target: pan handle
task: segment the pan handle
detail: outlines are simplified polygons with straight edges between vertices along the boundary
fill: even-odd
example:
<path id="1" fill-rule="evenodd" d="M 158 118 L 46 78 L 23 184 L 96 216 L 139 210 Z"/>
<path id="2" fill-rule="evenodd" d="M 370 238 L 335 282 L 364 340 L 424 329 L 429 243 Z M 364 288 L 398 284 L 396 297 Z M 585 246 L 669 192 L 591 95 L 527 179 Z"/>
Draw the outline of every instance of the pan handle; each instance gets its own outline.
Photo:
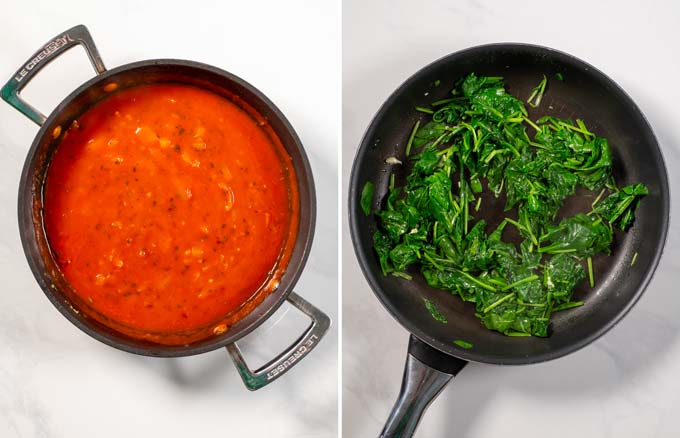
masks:
<path id="1" fill-rule="evenodd" d="M 287 372 L 313 350 L 327 331 L 330 325 L 330 318 L 320 310 L 292 291 L 287 298 L 289 303 L 308 316 L 312 321 L 304 333 L 287 349 L 282 353 L 257 370 L 253 371 L 249 368 L 236 343 L 231 344 L 226 347 L 247 389 L 254 391 L 267 385 Z"/>
<path id="2" fill-rule="evenodd" d="M 52 61 L 72 47 L 79 44 L 83 45 L 97 74 L 103 74 L 106 70 L 104 64 L 88 30 L 84 25 L 78 25 L 60 34 L 52 39 L 29 58 L 16 72 L 0 91 L 2 98 L 20 112 L 40 126 L 47 120 L 45 115 L 21 98 L 19 94 L 22 90 L 34 77 L 41 70 Z"/>
<path id="3" fill-rule="evenodd" d="M 400 394 L 389 416 L 380 438 L 409 438 L 413 436 L 421 417 L 429 405 L 438 395 L 448 382 L 464 368 L 468 362 L 438 351 L 411 334 Z"/>

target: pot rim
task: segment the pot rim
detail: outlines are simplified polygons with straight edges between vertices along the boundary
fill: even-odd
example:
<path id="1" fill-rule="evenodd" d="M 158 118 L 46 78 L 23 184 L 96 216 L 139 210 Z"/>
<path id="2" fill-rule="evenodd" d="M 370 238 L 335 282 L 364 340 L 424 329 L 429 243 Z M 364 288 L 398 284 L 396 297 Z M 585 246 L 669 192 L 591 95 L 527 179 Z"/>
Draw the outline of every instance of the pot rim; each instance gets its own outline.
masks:
<path id="1" fill-rule="evenodd" d="M 293 290 L 307 261 L 312 245 L 316 219 L 316 198 L 312 170 L 301 140 L 288 120 L 277 106 L 258 89 L 238 76 L 214 66 L 194 61 L 178 59 L 151 59 L 121 65 L 95 76 L 82 84 L 66 96 L 49 115 L 37 133 L 27 153 L 19 183 L 18 210 L 19 229 L 24 253 L 33 274 L 41 288 L 50 301 L 71 323 L 90 336 L 116 349 L 139 355 L 159 357 L 176 357 L 196 355 L 224 347 L 237 341 L 253 331 L 276 312 Z M 44 225 L 40 223 L 41 230 L 37 230 L 33 218 L 33 200 L 42 194 L 32 192 L 32 185 L 35 174 L 31 164 L 45 136 L 50 135 L 55 120 L 78 96 L 115 75 L 132 70 L 159 67 L 178 67 L 198 69 L 217 75 L 236 85 L 245 89 L 254 96 L 254 101 L 267 108 L 270 113 L 267 117 L 277 119 L 290 140 L 284 147 L 290 153 L 289 146 L 293 146 L 299 156 L 298 164 L 293 160 L 300 197 L 300 222 L 291 258 L 281 279 L 279 288 L 267 294 L 263 300 L 222 335 L 207 338 L 191 344 L 179 345 L 166 345 L 142 341 L 117 332 L 120 338 L 133 340 L 136 344 L 125 342 L 85 322 L 91 319 L 83 316 L 68 303 L 68 299 L 53 285 L 48 273 L 42 270 L 35 259 L 43 256 L 32 254 L 31 243 L 37 232 L 45 234 Z M 263 312 L 242 326 L 238 325 L 263 308 Z M 245 102 L 252 106 L 253 100 L 248 100 L 237 94 Z M 41 174 L 40 186 L 43 187 L 44 179 Z M 302 195 L 303 191 L 308 194 L 306 201 Z M 25 205 L 30 198 L 30 205 Z M 275 130 L 281 139 L 281 134 Z"/>

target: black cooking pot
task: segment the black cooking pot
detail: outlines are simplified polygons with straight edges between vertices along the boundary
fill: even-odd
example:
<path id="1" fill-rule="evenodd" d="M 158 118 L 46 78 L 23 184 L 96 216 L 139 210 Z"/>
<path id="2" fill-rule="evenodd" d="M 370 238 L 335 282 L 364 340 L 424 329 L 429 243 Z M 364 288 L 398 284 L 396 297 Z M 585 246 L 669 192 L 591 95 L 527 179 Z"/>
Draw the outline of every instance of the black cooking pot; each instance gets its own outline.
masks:
<path id="1" fill-rule="evenodd" d="M 232 74 L 212 66 L 186 60 L 150 60 L 132 63 L 107 71 L 86 27 L 80 24 L 54 38 L 32 56 L 15 74 L 2 89 L 2 98 L 41 127 L 30 148 L 24 166 L 19 187 L 18 214 L 20 233 L 24 251 L 36 280 L 55 307 L 76 326 L 94 338 L 120 350 L 147 356 L 170 357 L 195 355 L 226 346 L 248 390 L 259 389 L 281 376 L 313 349 L 328 330 L 330 323 L 329 317 L 293 292 L 293 288 L 304 266 L 311 247 L 315 222 L 316 206 L 314 186 L 311 169 L 302 145 L 293 128 L 275 105 L 253 86 Z M 145 84 L 180 83 L 202 88 L 224 97 L 246 110 L 250 107 L 267 120 L 292 159 L 299 189 L 300 215 L 299 227 L 291 259 L 277 289 L 266 297 L 254 310 L 227 330 L 224 334 L 186 345 L 168 346 L 133 338 L 104 325 L 80 310 L 52 255 L 43 226 L 43 189 L 50 160 L 59 142 L 59 133 L 95 104 L 110 94 L 104 88 L 114 82 L 119 90 Z M 42 68 L 76 44 L 83 45 L 97 73 L 95 77 L 83 84 L 64 99 L 47 118 L 21 98 L 18 94 Z M 286 300 L 309 317 L 312 322 L 303 334 L 282 353 L 257 370 L 250 370 L 235 343 L 265 321 Z"/>
<path id="2" fill-rule="evenodd" d="M 669 225 L 669 189 L 666 169 L 660 149 L 652 130 L 639 108 L 617 84 L 598 69 L 568 54 L 544 47 L 524 44 L 492 44 L 467 49 L 449 55 L 423 68 L 408 79 L 392 94 L 378 111 L 364 135 L 354 161 L 349 188 L 349 221 L 353 244 L 362 270 L 378 299 L 399 323 L 411 333 L 402 389 L 381 436 L 406 438 L 412 436 L 426 407 L 451 379 L 470 361 L 499 365 L 530 364 L 558 358 L 578 350 L 606 333 L 632 308 L 651 279 L 662 253 Z M 372 208 L 378 207 L 386 198 L 392 172 L 398 185 L 403 184 L 407 170 L 385 162 L 386 157 L 403 157 L 410 131 L 421 115 L 413 109 L 450 96 L 448 86 L 471 72 L 486 76 L 503 76 L 510 92 L 517 96 L 528 96 L 544 75 L 551 79 L 539 108 L 528 108 L 530 119 L 550 115 L 565 119 L 581 118 L 598 135 L 608 138 L 613 154 L 613 174 L 621 185 L 643 182 L 650 191 L 638 208 L 634 225 L 627 233 L 616 232 L 611 256 L 599 255 L 592 260 L 599 279 L 595 288 L 577 287 L 573 300 L 583 300 L 586 305 L 552 315 L 550 338 L 510 337 L 487 330 L 475 316 L 474 305 L 428 285 L 417 270 L 412 269 L 413 281 L 383 275 L 373 247 L 373 235 L 377 228 L 375 216 L 365 216 L 360 207 L 361 188 L 368 180 L 376 184 Z M 561 211 L 568 215 L 589 210 L 592 199 L 574 196 L 566 200 Z M 503 204 L 491 197 L 483 201 L 486 212 L 482 217 L 488 221 L 505 216 Z M 449 322 L 443 325 L 434 319 L 422 303 L 424 298 L 432 301 Z M 473 344 L 469 349 L 455 344 L 457 338 Z M 553 79 L 558 72 L 564 81 Z M 636 252 L 637 263 L 630 265 Z"/>

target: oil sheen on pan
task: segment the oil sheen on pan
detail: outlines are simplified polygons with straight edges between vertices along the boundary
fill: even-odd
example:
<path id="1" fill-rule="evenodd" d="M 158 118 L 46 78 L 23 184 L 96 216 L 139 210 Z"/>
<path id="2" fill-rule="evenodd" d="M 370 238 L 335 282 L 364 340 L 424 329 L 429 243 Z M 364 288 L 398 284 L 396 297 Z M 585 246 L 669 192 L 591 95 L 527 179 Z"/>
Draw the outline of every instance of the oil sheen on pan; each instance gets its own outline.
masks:
<path id="1" fill-rule="evenodd" d="M 292 161 L 273 131 L 252 111 L 247 111 L 225 98 L 204 89 L 175 84 L 146 85 L 115 92 L 80 116 L 64 135 L 50 163 L 44 193 L 44 224 L 52 253 L 82 311 L 121 333 L 166 345 L 183 345 L 220 334 L 259 304 L 277 286 L 293 251 L 299 219 L 298 190 Z"/>

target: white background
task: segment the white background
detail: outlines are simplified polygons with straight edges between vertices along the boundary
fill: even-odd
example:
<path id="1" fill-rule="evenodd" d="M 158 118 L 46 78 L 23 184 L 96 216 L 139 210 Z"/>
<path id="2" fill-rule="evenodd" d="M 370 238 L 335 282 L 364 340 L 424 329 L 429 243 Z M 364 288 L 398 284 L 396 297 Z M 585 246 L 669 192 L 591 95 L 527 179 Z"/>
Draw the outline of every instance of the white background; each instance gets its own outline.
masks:
<path id="1" fill-rule="evenodd" d="M 373 114 L 394 89 L 421 67 L 449 53 L 478 44 L 497 42 L 524 42 L 550 46 L 580 57 L 604 71 L 629 92 L 651 122 L 663 151 L 670 176 L 673 205 L 677 205 L 680 162 L 680 86 L 680 4 L 672 1 L 639 2 L 629 1 L 468 1 L 344 0 L 343 5 L 343 204 L 352 160 L 361 137 Z M 515 367 L 468 365 L 431 405 L 417 433 L 417 438 L 561 437 L 679 437 L 678 413 L 680 408 L 680 345 L 678 335 L 680 324 L 680 294 L 677 275 L 680 270 L 680 234 L 673 218 L 665 254 L 653 281 L 633 311 L 607 335 L 588 347 L 568 357 L 542 365 Z M 343 216 L 343 431 L 346 438 L 377 436 L 399 391 L 408 337 L 406 332 L 388 315 L 371 292 L 358 267 L 347 231 L 347 220 Z"/>
<path id="2" fill-rule="evenodd" d="M 25 155 L 38 127 L 7 105 L 0 101 L 0 292 L 0 438 L 42 438 L 197 437 L 201 436 L 327 438 L 337 436 L 337 171 L 339 116 L 339 6 L 334 2 L 298 1 L 227 2 L 223 1 L 31 1 L 3 2 L 3 36 L 0 40 L 0 79 L 4 83 L 29 56 L 51 38 L 75 24 L 87 24 L 108 68 L 150 58 L 183 58 L 207 63 L 237 74 L 264 92 L 287 116 L 301 138 L 311 161 L 317 187 L 318 215 L 314 249 L 295 291 L 331 315 L 335 325 L 319 347 L 283 378 L 256 393 L 247 392 L 224 349 L 198 356 L 175 359 L 153 359 L 126 354 L 93 340 L 69 323 L 47 300 L 31 275 L 20 245 L 16 215 L 17 189 Z M 94 74 L 81 48 L 76 48 L 49 66 L 26 90 L 25 97 L 46 114 L 72 90 Z M 296 312 L 283 309 L 245 342 L 245 356 L 256 365 L 297 337 L 308 322 Z"/>

